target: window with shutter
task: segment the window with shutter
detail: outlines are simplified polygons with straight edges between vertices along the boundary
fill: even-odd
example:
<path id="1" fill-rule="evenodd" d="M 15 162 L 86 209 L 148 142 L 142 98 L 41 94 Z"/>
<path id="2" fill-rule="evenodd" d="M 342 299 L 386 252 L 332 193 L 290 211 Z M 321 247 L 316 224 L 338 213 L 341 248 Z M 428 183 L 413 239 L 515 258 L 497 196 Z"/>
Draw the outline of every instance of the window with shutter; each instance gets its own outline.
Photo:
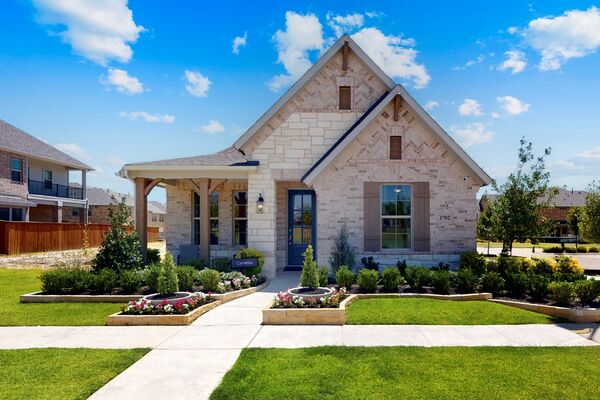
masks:
<path id="1" fill-rule="evenodd" d="M 340 86 L 339 89 L 339 109 L 342 110 L 351 110 L 351 87 L 349 86 Z"/>
<path id="2" fill-rule="evenodd" d="M 390 159 L 394 160 L 398 160 L 402 159 L 402 137 L 400 136 L 390 136 Z"/>

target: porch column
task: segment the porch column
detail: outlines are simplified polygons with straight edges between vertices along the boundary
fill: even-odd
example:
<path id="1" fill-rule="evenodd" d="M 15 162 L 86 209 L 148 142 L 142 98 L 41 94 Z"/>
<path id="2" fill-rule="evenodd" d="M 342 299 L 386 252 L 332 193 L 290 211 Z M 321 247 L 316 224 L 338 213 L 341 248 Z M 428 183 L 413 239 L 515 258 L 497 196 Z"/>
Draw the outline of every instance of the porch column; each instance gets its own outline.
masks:
<path id="1" fill-rule="evenodd" d="M 209 263 L 210 263 L 210 225 L 209 202 L 209 179 L 198 180 L 200 203 L 200 257 Z"/>
<path id="2" fill-rule="evenodd" d="M 272 175 L 267 171 L 263 172 L 249 174 L 248 179 L 248 247 L 253 247 L 261 250 L 264 254 L 263 275 L 273 278 L 276 274 L 276 197 L 275 182 Z M 261 194 L 264 200 L 263 212 L 258 214 L 256 204 L 257 200 Z"/>
<path id="3" fill-rule="evenodd" d="M 134 178 L 135 188 L 135 228 L 139 238 L 141 246 L 141 252 L 145 262 L 147 255 L 147 198 L 145 194 L 146 183 L 147 180 L 143 178 Z"/>

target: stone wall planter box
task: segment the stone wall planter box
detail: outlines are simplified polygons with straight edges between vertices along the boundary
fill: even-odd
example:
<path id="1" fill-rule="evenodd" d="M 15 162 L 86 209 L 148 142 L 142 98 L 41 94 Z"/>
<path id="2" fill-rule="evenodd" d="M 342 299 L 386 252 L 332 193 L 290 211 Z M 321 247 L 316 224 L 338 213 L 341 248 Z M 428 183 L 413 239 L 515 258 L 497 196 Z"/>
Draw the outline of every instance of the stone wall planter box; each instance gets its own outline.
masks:
<path id="1" fill-rule="evenodd" d="M 505 305 L 523 309 L 548 315 L 553 317 L 567 319 L 572 322 L 585 323 L 600 322 L 600 308 L 573 308 L 536 304 L 518 301 L 497 299 L 488 300 Z"/>
<path id="2" fill-rule="evenodd" d="M 152 325 L 188 325 L 205 313 L 213 309 L 222 303 L 222 301 L 213 301 L 213 302 L 203 305 L 186 314 L 164 315 L 124 315 L 119 312 L 111 315 L 107 317 L 106 325 L 113 326 L 129 326 Z"/>
<path id="3" fill-rule="evenodd" d="M 44 294 L 40 291 L 22 295 L 20 295 L 20 303 L 46 303 L 69 302 L 83 302 L 88 303 L 92 302 L 113 303 L 126 303 L 140 299 L 143 295 L 58 295 Z"/>
<path id="4" fill-rule="evenodd" d="M 464 294 L 442 295 L 438 294 L 416 293 L 374 293 L 372 294 L 359 294 L 355 295 L 360 299 L 379 298 L 425 298 L 441 300 L 460 301 L 476 301 L 492 299 L 492 293 L 478 293 Z"/>
<path id="5" fill-rule="evenodd" d="M 271 308 L 263 309 L 263 325 L 344 325 L 346 322 L 346 308 L 358 298 L 357 295 L 350 295 L 341 302 L 338 308 Z"/>

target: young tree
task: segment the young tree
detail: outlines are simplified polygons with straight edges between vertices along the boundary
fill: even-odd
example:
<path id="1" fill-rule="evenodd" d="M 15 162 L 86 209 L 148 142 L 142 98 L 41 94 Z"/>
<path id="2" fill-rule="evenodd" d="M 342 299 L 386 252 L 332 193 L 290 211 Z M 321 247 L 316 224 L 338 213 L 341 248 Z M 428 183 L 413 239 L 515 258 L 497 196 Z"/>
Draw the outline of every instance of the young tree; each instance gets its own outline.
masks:
<path id="1" fill-rule="evenodd" d="M 477 223 L 477 238 L 488 242 L 488 247 L 487 254 L 490 255 L 490 241 L 495 239 L 494 235 L 492 219 L 492 207 L 491 200 L 485 194 L 482 200 L 487 206 L 484 211 L 480 213 Z"/>
<path id="2" fill-rule="evenodd" d="M 344 265 L 348 267 L 352 270 L 355 265 L 355 261 L 356 257 L 354 249 L 350 243 L 346 224 L 343 224 L 340 229 L 338 236 L 335 241 L 335 250 L 329 261 L 334 275 L 340 267 Z"/>
<path id="3" fill-rule="evenodd" d="M 569 212 L 567 218 L 568 226 L 573 232 L 576 236 L 576 249 L 578 246 L 580 232 L 580 228 L 582 224 L 584 217 L 585 211 L 584 207 L 573 207 Z"/>
<path id="4" fill-rule="evenodd" d="M 550 173 L 545 169 L 545 161 L 552 151 L 549 147 L 545 149 L 543 155 L 536 157 L 532 150 L 532 143 L 522 138 L 520 144 L 517 169 L 509 175 L 505 184 L 499 185 L 494 181 L 492 185 L 498 196 L 492 205 L 491 220 L 493 235 L 502 241 L 502 252 L 506 254 L 512 252 L 512 245 L 515 240 L 523 242 L 528 239 L 535 243 L 539 237 L 547 235 L 551 226 L 542 213 L 543 209 L 548 208 L 557 191 L 549 186 Z"/>
<path id="5" fill-rule="evenodd" d="M 586 204 L 584 208 L 582 226 L 582 232 L 583 236 L 587 241 L 595 243 L 600 242 L 600 186 L 594 180 L 588 189 L 588 195 L 586 199 Z"/>
<path id="6" fill-rule="evenodd" d="M 317 264 L 313 257 L 313 249 L 311 245 L 308 245 L 307 248 L 303 254 L 304 258 L 302 270 L 300 280 L 300 286 L 308 288 L 314 288 L 318 287 L 319 283 L 319 278 L 317 268 Z"/>

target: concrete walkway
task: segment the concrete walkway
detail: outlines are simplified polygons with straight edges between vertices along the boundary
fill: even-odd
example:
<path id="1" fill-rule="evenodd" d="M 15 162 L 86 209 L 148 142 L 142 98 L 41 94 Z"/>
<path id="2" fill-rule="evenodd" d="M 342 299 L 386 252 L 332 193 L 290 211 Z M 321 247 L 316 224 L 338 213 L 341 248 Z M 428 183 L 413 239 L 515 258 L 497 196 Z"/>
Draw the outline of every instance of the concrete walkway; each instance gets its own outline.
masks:
<path id="1" fill-rule="evenodd" d="M 329 345 L 336 346 L 595 346 L 600 339 L 600 334 L 597 325 L 572 325 L 454 326 L 394 326 L 390 325 L 370 326 L 261 326 L 261 310 L 270 304 L 274 293 L 296 285 L 298 280 L 297 272 L 280 276 L 265 290 L 222 305 L 202 316 L 189 327 L 12 327 L 0 328 L 0 348 L 62 347 L 121 348 L 147 347 L 154 349 L 94 394 L 91 399 L 137 399 L 158 398 L 181 399 L 205 399 L 216 388 L 224 375 L 234 364 L 243 348 L 255 347 L 297 348 Z M 573 330 L 587 327 L 586 336 L 580 335 Z"/>

